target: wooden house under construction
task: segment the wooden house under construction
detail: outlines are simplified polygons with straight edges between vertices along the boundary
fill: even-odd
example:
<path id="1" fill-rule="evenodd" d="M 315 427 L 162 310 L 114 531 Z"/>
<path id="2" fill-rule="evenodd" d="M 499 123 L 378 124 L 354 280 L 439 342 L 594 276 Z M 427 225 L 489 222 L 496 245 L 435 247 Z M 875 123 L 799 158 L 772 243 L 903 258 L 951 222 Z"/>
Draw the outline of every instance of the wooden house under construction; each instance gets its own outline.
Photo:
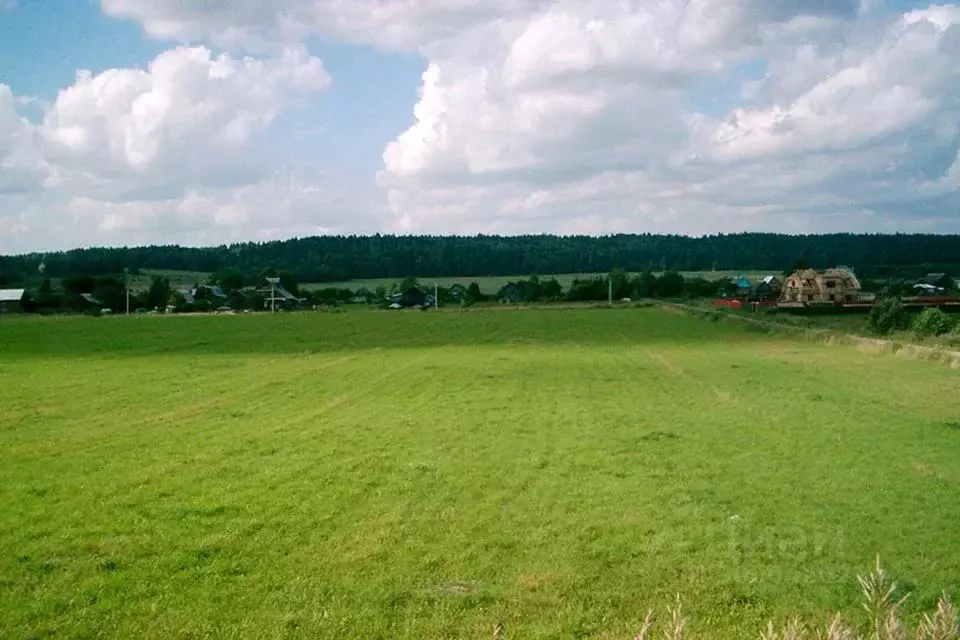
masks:
<path id="1" fill-rule="evenodd" d="M 785 280 L 781 292 L 779 304 L 783 306 L 830 305 L 837 305 L 858 301 L 860 297 L 861 285 L 859 281 L 851 270 L 840 268 L 835 268 L 820 272 L 810 269 L 796 271 Z"/>

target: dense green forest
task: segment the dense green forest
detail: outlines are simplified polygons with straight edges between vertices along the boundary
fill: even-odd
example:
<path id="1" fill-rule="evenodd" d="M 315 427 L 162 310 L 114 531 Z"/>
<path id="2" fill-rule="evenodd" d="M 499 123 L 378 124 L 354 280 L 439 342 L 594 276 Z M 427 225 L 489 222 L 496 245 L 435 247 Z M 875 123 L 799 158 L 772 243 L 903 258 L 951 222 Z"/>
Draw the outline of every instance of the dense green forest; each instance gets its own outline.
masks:
<path id="1" fill-rule="evenodd" d="M 47 277 L 120 274 L 125 269 L 161 269 L 208 272 L 231 271 L 252 275 L 268 266 L 295 274 L 300 282 L 333 282 L 353 279 L 456 276 L 469 277 L 529 274 L 604 273 L 616 268 L 639 272 L 644 269 L 690 271 L 717 269 L 782 270 L 799 261 L 820 268 L 841 264 L 854 267 L 862 276 L 877 276 L 923 270 L 960 271 L 960 236 L 852 234 L 798 235 L 742 233 L 699 237 L 672 235 L 553 236 L 549 235 L 511 236 L 321 236 L 262 243 L 249 243 L 200 248 L 161 246 L 81 249 L 63 252 L 0 257 L 0 287 L 35 279 L 42 262 Z"/>

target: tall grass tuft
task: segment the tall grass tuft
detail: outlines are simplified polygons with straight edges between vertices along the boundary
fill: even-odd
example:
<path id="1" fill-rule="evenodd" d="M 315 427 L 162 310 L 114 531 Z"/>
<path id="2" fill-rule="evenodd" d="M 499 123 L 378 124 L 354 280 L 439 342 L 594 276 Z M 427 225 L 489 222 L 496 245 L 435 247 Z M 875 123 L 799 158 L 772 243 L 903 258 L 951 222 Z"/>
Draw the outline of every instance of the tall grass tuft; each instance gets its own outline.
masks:
<path id="1" fill-rule="evenodd" d="M 675 605 L 668 609 L 669 623 L 663 628 L 659 637 L 662 640 L 683 640 L 686 636 L 685 630 L 686 622 L 682 608 L 682 602 L 678 594 Z M 653 640 L 652 632 L 654 627 L 654 610 L 649 611 L 639 634 L 633 640 Z"/>
<path id="2" fill-rule="evenodd" d="M 869 635 L 857 635 L 837 613 L 825 628 L 811 630 L 797 618 L 793 618 L 779 628 L 771 621 L 759 636 L 759 640 L 907 640 L 912 637 L 918 640 L 960 640 L 960 623 L 957 609 L 944 592 L 939 600 L 936 609 L 932 612 L 924 614 L 915 632 L 911 634 L 901 615 L 901 608 L 907 596 L 896 599 L 897 584 L 888 577 L 878 557 L 874 571 L 858 578 L 863 598 L 862 605 L 869 618 Z M 668 609 L 669 623 L 661 632 L 660 640 L 682 640 L 685 636 L 686 626 L 678 596 L 676 605 Z M 647 616 L 640 632 L 633 640 L 653 640 L 654 612 L 650 611 Z"/>
<path id="3" fill-rule="evenodd" d="M 874 571 L 866 576 L 858 577 L 864 600 L 863 607 L 870 617 L 873 633 L 870 637 L 874 640 L 906 640 L 907 633 L 900 619 L 900 609 L 907 596 L 895 601 L 894 596 L 897 585 L 887 577 L 878 556 Z"/>
<path id="4" fill-rule="evenodd" d="M 956 608 L 948 599 L 945 592 L 939 600 L 936 610 L 932 614 L 925 614 L 918 630 L 918 639 L 923 640 L 955 640 L 958 636 L 958 613 Z"/>

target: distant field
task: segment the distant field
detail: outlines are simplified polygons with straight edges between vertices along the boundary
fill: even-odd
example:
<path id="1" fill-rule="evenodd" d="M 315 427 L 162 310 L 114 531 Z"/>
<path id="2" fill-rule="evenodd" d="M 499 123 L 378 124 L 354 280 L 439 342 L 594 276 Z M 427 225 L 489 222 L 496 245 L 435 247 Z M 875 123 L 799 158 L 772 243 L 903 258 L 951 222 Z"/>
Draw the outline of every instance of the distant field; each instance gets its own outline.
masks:
<path id="1" fill-rule="evenodd" d="M 198 283 L 206 283 L 211 274 L 203 272 L 180 271 L 174 270 L 156 270 L 144 269 L 139 276 L 133 276 L 133 281 L 144 288 L 148 288 L 154 276 L 160 276 L 168 279 L 173 287 L 187 286 L 191 286 Z"/>
<path id="2" fill-rule="evenodd" d="M 494 624 L 505 625 L 504 638 L 634 638 L 648 607 L 683 594 L 694 638 L 755 638 L 767 617 L 858 614 L 856 574 L 869 570 L 877 553 L 913 593 L 907 612 L 929 606 L 944 587 L 955 593 L 960 569 L 956 508 L 960 501 L 960 378 L 947 367 L 778 337 L 654 308 L 421 313 L 351 312 L 218 317 L 3 318 L 0 362 L 0 638 L 491 638 Z"/>
<path id="3" fill-rule="evenodd" d="M 419 278 L 423 286 L 432 286 L 434 282 L 443 287 L 448 287 L 458 283 L 466 286 L 473 282 L 477 283 L 483 293 L 490 295 L 494 294 L 510 281 L 527 280 L 532 274 L 523 275 L 476 277 Z M 388 289 L 394 284 L 400 282 L 400 278 L 386 278 L 382 279 L 356 280 L 334 283 L 313 283 L 302 285 L 308 289 L 331 287 L 342 287 L 349 288 L 354 290 L 361 287 L 366 287 L 373 290 L 380 285 Z M 738 271 L 723 271 L 709 272 L 680 272 L 686 277 L 703 277 L 709 279 L 717 279 L 723 277 L 736 277 L 745 276 L 749 278 L 758 279 L 770 274 Z M 608 274 L 561 274 L 557 275 L 540 275 L 540 279 L 556 278 L 565 289 L 569 288 L 574 279 L 597 276 L 604 276 Z"/>
<path id="4" fill-rule="evenodd" d="M 174 287 L 191 286 L 197 283 L 206 283 L 211 273 L 189 271 L 144 269 L 137 275 L 128 276 L 132 290 L 143 290 L 148 289 L 154 276 L 166 277 Z M 43 278 L 40 274 L 36 274 L 20 285 L 33 289 L 39 288 L 43 282 Z M 61 288 L 61 278 L 51 278 L 51 286 L 54 290 Z"/>

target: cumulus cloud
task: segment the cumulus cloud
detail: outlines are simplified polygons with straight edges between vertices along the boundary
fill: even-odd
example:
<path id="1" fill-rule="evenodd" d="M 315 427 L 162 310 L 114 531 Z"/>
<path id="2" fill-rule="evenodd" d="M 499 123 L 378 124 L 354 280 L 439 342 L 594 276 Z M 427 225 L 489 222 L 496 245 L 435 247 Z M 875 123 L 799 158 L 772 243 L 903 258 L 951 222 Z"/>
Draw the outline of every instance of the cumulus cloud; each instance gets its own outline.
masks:
<path id="1" fill-rule="evenodd" d="M 0 163 L 20 168 L 6 197 L 33 204 L 29 189 L 60 195 L 61 211 L 112 238 L 175 237 L 174 229 L 191 229 L 193 237 L 230 233 L 290 235 L 327 229 L 432 232 L 530 232 L 595 233 L 633 231 L 705 233 L 751 229 L 795 231 L 960 231 L 960 10 L 954 4 L 921 8 L 899 15 L 877 0 L 178 0 L 100 0 L 105 15 L 138 21 L 151 37 L 191 44 L 208 43 L 234 52 L 218 56 L 199 46 L 176 48 L 158 57 L 149 68 L 80 75 L 34 126 L 22 120 L 0 91 Z M 330 82 L 321 64 L 297 44 L 314 35 L 391 51 L 418 51 L 425 65 L 413 124 L 385 147 L 378 191 L 365 190 L 360 179 L 344 193 L 331 194 L 325 177 L 279 170 L 258 151 L 272 122 L 297 96 L 325 89 Z M 24 204 L 0 223 L 22 229 L 40 219 Z M 256 216 L 272 202 L 283 203 L 270 218 Z M 386 218 L 377 217 L 381 194 Z"/>
<path id="2" fill-rule="evenodd" d="M 380 183 L 390 190 L 390 208 L 403 228 L 438 232 L 452 224 L 457 230 L 521 232 L 545 228 L 562 232 L 677 231 L 695 234 L 745 229 L 824 230 L 960 230 L 957 193 L 960 66 L 960 9 L 936 6 L 889 19 L 861 20 L 868 8 L 855 3 L 698 1 L 636 4 L 557 3 L 527 21 L 523 28 L 491 27 L 483 57 L 447 44 L 425 73 L 414 125 L 386 148 Z M 724 84 L 734 87 L 721 114 L 706 113 L 697 99 L 722 92 Z M 750 63 L 764 71 L 757 77 L 737 78 L 737 70 Z"/>
<path id="3" fill-rule="evenodd" d="M 0 216 L 0 233 L 17 241 L 18 247 L 5 246 L 6 250 L 45 250 L 57 247 L 130 244 L 158 244 L 215 245 L 234 242 L 264 240 L 330 233 L 343 233 L 349 230 L 375 231 L 375 224 L 368 215 L 376 209 L 366 198 L 359 186 L 343 180 L 333 180 L 311 171 L 286 168 L 255 182 L 236 187 L 189 187 L 173 197 L 143 199 L 105 200 L 95 196 L 50 190 L 32 198 L 6 199 L 7 203 L 17 214 Z M 344 228 L 348 220 L 351 229 Z"/>
<path id="4" fill-rule="evenodd" d="M 180 47 L 160 54 L 146 69 L 114 69 L 95 75 L 82 71 L 73 85 L 62 91 L 44 117 L 40 130 L 45 154 L 59 167 L 53 179 L 84 189 L 116 189 L 114 196 L 127 197 L 141 190 L 181 190 L 185 184 L 228 186 L 252 181 L 269 168 L 260 166 L 253 143 L 295 94 L 323 90 L 331 82 L 319 59 L 309 56 L 303 48 L 287 50 L 278 58 L 265 61 L 214 56 L 209 49 Z"/>
<path id="5" fill-rule="evenodd" d="M 29 192 L 38 188 L 43 175 L 44 164 L 37 150 L 35 142 L 36 131 L 34 127 L 17 113 L 18 100 L 7 86 L 0 84 L 0 197 L 10 194 Z"/>
<path id="6" fill-rule="evenodd" d="M 102 11 L 113 17 L 133 19 L 142 24 L 147 33 L 157 38 L 184 41 L 210 41 L 222 46 L 261 48 L 271 42 L 297 40 L 310 33 L 367 44 L 393 50 L 415 50 L 426 43 L 456 36 L 481 24 L 496 22 L 510 16 L 527 14 L 550 0 L 193 0 L 179 0 L 175 2 L 158 2 L 154 0 L 101 0 Z"/>
<path id="7" fill-rule="evenodd" d="M 153 234 L 190 243 L 194 231 L 207 239 L 239 233 L 254 235 L 285 220 L 291 232 L 308 229 L 314 234 L 326 228 L 319 220 L 308 222 L 302 202 L 311 201 L 315 218 L 323 216 L 325 197 L 317 186 L 304 187 L 263 156 L 262 139 L 276 117 L 303 96 L 327 89 L 331 81 L 321 62 L 301 47 L 291 47 L 268 59 L 215 55 L 205 47 L 180 47 L 162 53 L 144 69 L 111 69 L 95 75 L 84 71 L 46 107 L 42 121 L 34 125 L 19 116 L 15 108 L 20 101 L 8 87 L 0 84 L 0 226 L 6 228 L 2 251 L 35 249 L 46 235 L 46 245 L 79 242 L 151 240 Z"/>

